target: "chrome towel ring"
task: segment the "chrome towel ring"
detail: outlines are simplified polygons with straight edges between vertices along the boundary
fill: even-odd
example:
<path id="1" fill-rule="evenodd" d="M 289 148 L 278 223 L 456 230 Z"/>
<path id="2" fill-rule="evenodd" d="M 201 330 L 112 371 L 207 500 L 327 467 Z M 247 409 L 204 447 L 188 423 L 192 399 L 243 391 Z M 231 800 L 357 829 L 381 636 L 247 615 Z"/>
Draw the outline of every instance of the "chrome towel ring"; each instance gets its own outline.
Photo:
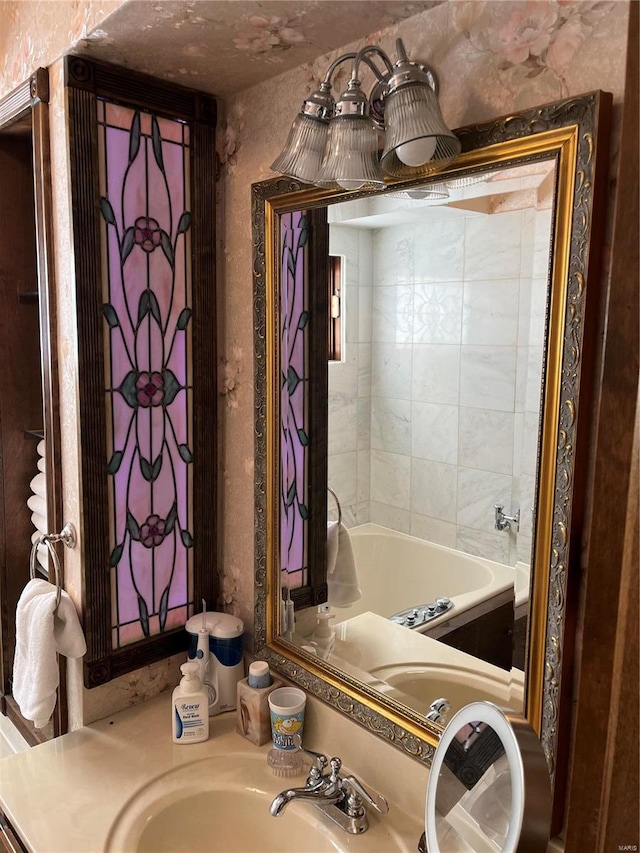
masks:
<path id="1" fill-rule="evenodd" d="M 337 506 L 338 514 L 338 524 L 341 524 L 342 520 L 342 511 L 340 503 L 336 494 L 332 488 L 328 487 L 327 490 L 333 497 Z"/>
<path id="2" fill-rule="evenodd" d="M 54 547 L 54 543 L 61 541 L 69 548 L 74 548 L 76 544 L 76 537 L 75 530 L 72 524 L 66 523 L 61 532 L 57 534 L 44 534 L 36 539 L 31 548 L 30 561 L 30 577 L 32 581 L 36 576 L 36 560 L 38 547 L 42 544 L 46 545 L 54 565 L 56 592 L 56 610 L 59 605 L 61 598 L 62 588 L 61 569 L 58 556 Z"/>

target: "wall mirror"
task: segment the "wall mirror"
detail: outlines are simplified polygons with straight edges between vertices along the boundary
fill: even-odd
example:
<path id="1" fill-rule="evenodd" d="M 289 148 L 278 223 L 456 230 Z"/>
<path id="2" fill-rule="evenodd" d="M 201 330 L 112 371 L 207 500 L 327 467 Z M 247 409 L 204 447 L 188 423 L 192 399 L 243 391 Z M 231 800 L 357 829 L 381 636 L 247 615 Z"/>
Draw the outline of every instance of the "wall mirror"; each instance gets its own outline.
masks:
<path id="1" fill-rule="evenodd" d="M 562 761 L 558 751 L 569 683 L 573 573 L 582 514 L 583 453 L 587 431 L 599 222 L 610 95 L 593 93 L 455 131 L 463 143 L 461 156 L 445 171 L 428 179 L 397 182 L 380 192 L 318 190 L 282 177 L 253 186 L 256 406 L 256 649 L 276 670 L 420 759 L 429 763 L 448 711 L 483 698 L 525 715 L 541 739 L 552 777 Z M 331 540 L 338 536 L 338 564 Z"/>

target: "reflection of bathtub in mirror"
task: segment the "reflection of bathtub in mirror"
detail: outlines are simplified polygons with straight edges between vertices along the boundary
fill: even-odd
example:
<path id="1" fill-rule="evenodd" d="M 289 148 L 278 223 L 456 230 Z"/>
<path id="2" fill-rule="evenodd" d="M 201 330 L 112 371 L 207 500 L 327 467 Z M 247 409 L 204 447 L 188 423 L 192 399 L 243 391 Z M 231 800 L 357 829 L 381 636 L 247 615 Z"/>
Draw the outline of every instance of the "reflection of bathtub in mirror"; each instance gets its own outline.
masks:
<path id="1" fill-rule="evenodd" d="M 372 524 L 364 524 L 350 530 L 362 598 L 347 608 L 333 609 L 335 625 L 368 611 L 388 618 L 401 611 L 435 602 L 439 597 L 452 600 L 453 608 L 419 627 L 404 629 L 420 632 L 505 669 L 510 669 L 512 664 L 511 643 L 514 615 L 514 587 L 517 575 L 513 568 Z"/>

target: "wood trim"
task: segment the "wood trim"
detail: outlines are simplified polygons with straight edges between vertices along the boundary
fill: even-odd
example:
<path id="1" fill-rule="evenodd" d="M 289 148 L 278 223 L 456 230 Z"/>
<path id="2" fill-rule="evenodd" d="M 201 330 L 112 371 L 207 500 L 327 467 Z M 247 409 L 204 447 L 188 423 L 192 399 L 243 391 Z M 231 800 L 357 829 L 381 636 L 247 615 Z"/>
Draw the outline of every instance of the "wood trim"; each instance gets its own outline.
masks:
<path id="1" fill-rule="evenodd" d="M 96 679 L 96 663 L 109 659 L 111 652 L 110 621 L 110 578 L 106 569 L 109 546 L 108 524 L 105 509 L 108 505 L 105 461 L 107 457 L 104 422 L 102 298 L 99 219 L 96 201 L 99 197 L 98 174 L 96 166 L 98 153 L 95 99 L 92 92 L 70 87 L 68 94 L 73 241 L 75 266 L 78 333 L 80 444 L 80 469 L 82 481 L 82 510 L 80 538 L 83 548 L 83 563 L 87 568 L 83 573 L 83 617 L 88 649 L 85 658 L 85 672 L 88 687 L 101 682 L 89 683 L 88 672 Z M 108 667 L 100 667 L 98 672 L 107 677 Z"/>
<path id="2" fill-rule="evenodd" d="M 620 612 L 620 595 L 624 561 L 624 538 L 621 528 L 631 508 L 629 495 L 639 370 L 638 275 L 638 109 L 637 85 L 638 71 L 638 4 L 631 3 L 630 8 L 627 70 L 619 160 L 610 271 L 605 294 L 603 355 L 598 380 L 599 392 L 596 402 L 596 424 L 590 478 L 590 503 L 586 521 L 583 558 L 584 596 L 579 628 L 582 644 L 578 651 L 579 677 L 576 690 L 577 705 L 566 821 L 566 851 L 595 850 L 602 814 L 602 793 L 606 780 L 607 740 L 613 706 L 615 652 Z M 621 838 L 616 843 L 627 843 Z"/>
<path id="3" fill-rule="evenodd" d="M 98 686 L 127 673 L 184 651 L 188 649 L 188 635 L 184 629 L 179 630 L 157 637 L 152 637 L 126 647 L 98 658 L 93 654 L 89 660 L 89 645 L 90 638 L 87 633 L 88 653 L 85 657 L 84 668 L 84 678 L 85 686 L 89 689 Z"/>
<path id="4" fill-rule="evenodd" d="M 43 418 L 46 454 L 45 459 L 47 475 L 47 518 L 50 532 L 59 532 L 64 526 L 62 502 L 62 462 L 59 414 L 59 386 L 57 336 L 57 307 L 55 269 L 53 261 L 53 218 L 48 104 L 40 100 L 32 108 L 32 127 L 35 216 L 38 274 L 40 342 L 42 382 Z M 58 699 L 54 713 L 54 731 L 56 736 L 67 732 L 68 716 L 66 682 L 66 659 L 60 655 Z M 61 562 L 63 572 L 61 580 L 64 587 L 64 570 Z"/>
<path id="5" fill-rule="evenodd" d="M 215 128 L 217 117 L 217 105 L 215 99 L 207 94 L 130 70 L 76 56 L 66 56 L 64 68 L 65 74 L 65 85 L 71 89 L 82 90 L 99 98 L 107 98 L 113 102 L 136 106 L 172 118 L 179 118 L 189 121 L 194 121 Z"/>
<path id="6" fill-rule="evenodd" d="M 2 810 L 0 808 L 0 849 L 6 853 L 27 853 L 27 850 L 14 828 Z"/>
<path id="7" fill-rule="evenodd" d="M 21 714 L 18 705 L 12 696 L 8 695 L 3 697 L 3 706 L 2 711 L 13 724 L 19 732 L 31 746 L 47 742 L 55 737 L 55 709 L 53 719 L 49 721 L 43 729 L 37 729 L 31 721 L 25 719 Z"/>
<path id="8" fill-rule="evenodd" d="M 215 189 L 216 169 L 215 128 L 207 123 L 194 122 L 191 127 L 192 150 L 191 155 L 193 218 L 192 223 L 193 304 L 192 335 L 194 394 L 194 457 L 201 473 L 194 481 L 194 594 L 197 610 L 200 599 L 208 600 L 209 609 L 215 609 L 217 590 L 217 523 L 216 519 L 218 484 L 217 413 L 217 395 L 215 391 L 217 379 L 216 290 L 216 233 L 215 222 L 216 208 Z"/>
<path id="9" fill-rule="evenodd" d="M 0 128 L 12 123 L 21 117 L 32 107 L 39 103 L 49 103 L 49 78 L 47 68 L 38 68 L 31 77 L 18 86 L 0 100 Z"/>
<path id="10" fill-rule="evenodd" d="M 612 709 L 609 726 L 605 768 L 605 783 L 603 787 L 597 853 L 605 853 L 630 845 L 640 846 L 640 820 L 637 807 L 640 799 L 639 763 L 640 697 L 638 674 L 640 667 L 639 636 L 639 610 L 640 590 L 639 586 L 640 546 L 639 540 L 640 508 L 639 492 L 640 480 L 640 397 L 637 410 L 632 474 L 626 524 L 621 582 L 619 619 L 613 670 Z"/>
<path id="11" fill-rule="evenodd" d="M 316 283 L 328 281 L 329 233 L 326 208 L 306 211 L 309 222 L 309 238 L 306 258 L 305 285 L 308 289 L 309 333 L 309 398 L 308 495 L 309 517 L 317 522 L 308 526 L 309 533 L 307 548 L 308 583 L 304 587 L 290 591 L 296 610 L 317 606 L 326 602 L 328 589 L 326 579 L 326 535 L 322 535 L 322 531 L 326 531 L 327 513 L 327 464 L 326 460 L 328 393 L 328 302 L 325 289 L 312 286 Z"/>

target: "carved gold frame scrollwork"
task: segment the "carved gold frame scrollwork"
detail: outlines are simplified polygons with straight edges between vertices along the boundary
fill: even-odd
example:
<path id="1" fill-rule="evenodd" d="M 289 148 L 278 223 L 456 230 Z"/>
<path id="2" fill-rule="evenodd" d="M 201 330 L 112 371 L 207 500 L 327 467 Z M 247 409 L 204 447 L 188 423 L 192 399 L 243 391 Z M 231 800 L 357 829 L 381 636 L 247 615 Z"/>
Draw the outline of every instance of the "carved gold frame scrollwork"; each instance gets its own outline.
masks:
<path id="1" fill-rule="evenodd" d="M 486 170 L 542 160 L 556 159 L 556 184 L 543 401 L 539 450 L 537 515 L 534 532 L 533 579 L 528 647 L 526 716 L 541 739 L 559 802 L 558 778 L 563 776 L 562 750 L 570 711 L 569 697 L 580 538 L 589 419 L 589 394 L 597 312 L 598 244 L 604 200 L 611 95 L 594 92 L 456 130 L 463 152 L 446 171 L 434 177 L 439 182 Z M 277 397 L 279 308 L 277 258 L 278 218 L 283 212 L 369 195 L 363 191 L 337 193 L 311 188 L 289 179 L 280 178 L 253 185 L 253 245 L 255 376 L 255 491 L 256 513 L 255 564 L 255 649 L 279 673 L 429 765 L 440 730 L 411 709 L 375 692 L 330 664 L 305 653 L 279 636 L 278 495 Z M 394 189 L 412 187 L 425 180 L 395 182 Z"/>

